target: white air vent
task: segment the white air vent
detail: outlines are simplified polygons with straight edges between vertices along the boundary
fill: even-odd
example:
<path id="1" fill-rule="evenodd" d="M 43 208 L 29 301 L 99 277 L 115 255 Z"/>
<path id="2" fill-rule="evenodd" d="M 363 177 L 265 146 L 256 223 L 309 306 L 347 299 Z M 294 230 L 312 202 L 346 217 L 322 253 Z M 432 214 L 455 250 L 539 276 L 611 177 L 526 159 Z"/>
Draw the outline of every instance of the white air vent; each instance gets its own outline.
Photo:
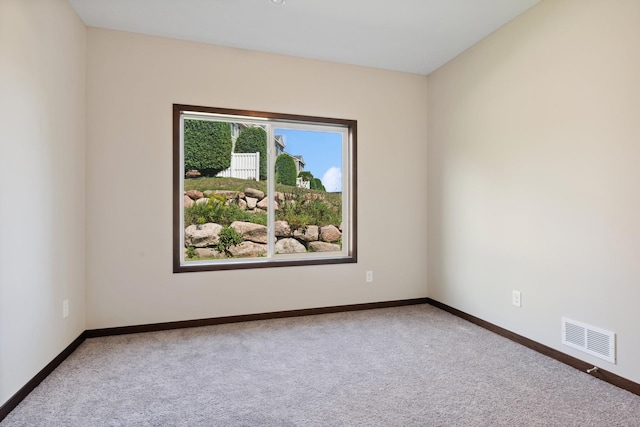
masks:
<path id="1" fill-rule="evenodd" d="M 562 318 L 562 343 L 569 346 L 616 364 L 615 345 L 615 333 L 608 331 L 565 318 Z"/>

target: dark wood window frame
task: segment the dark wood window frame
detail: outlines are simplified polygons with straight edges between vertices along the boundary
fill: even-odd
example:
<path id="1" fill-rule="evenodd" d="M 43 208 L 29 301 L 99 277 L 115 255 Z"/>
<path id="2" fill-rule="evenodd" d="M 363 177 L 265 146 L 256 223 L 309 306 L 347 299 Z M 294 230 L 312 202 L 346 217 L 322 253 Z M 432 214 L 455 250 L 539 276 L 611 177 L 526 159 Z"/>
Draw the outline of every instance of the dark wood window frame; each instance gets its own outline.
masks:
<path id="1" fill-rule="evenodd" d="M 173 273 L 256 268 L 332 264 L 357 263 L 357 120 L 352 120 L 246 110 L 174 104 L 173 109 Z M 241 262 L 227 262 L 220 260 L 208 263 L 194 264 L 184 263 L 183 214 L 182 201 L 184 196 L 183 185 L 184 173 L 181 161 L 182 157 L 181 134 L 181 116 L 186 113 L 198 113 L 231 116 L 244 117 L 283 123 L 289 122 L 316 125 L 332 125 L 346 127 L 347 131 L 348 159 L 342 161 L 348 163 L 348 176 L 346 181 L 348 188 L 346 201 L 348 212 L 348 242 L 342 242 L 346 247 L 346 256 L 343 251 L 337 256 L 332 256 L 330 251 L 320 258 L 312 257 L 307 258 L 303 257 L 293 259 L 261 258 L 242 259 Z"/>

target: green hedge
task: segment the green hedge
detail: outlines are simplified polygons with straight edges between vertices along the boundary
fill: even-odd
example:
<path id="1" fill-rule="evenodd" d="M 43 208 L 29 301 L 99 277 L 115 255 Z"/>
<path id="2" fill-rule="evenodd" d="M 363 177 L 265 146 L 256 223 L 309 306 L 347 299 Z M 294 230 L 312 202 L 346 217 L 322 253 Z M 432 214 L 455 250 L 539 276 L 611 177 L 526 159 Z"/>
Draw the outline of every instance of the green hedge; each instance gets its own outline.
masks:
<path id="1" fill-rule="evenodd" d="M 293 186 L 297 185 L 296 184 L 296 167 L 294 159 L 290 155 L 286 154 L 280 154 L 277 158 L 275 163 L 276 183 L 281 184 Z"/>
<path id="2" fill-rule="evenodd" d="M 218 173 L 230 167 L 231 161 L 232 140 L 231 137 L 231 127 L 229 123 L 187 119 L 184 123 L 184 161 L 185 171 L 197 170 L 204 176 L 214 176 Z"/>

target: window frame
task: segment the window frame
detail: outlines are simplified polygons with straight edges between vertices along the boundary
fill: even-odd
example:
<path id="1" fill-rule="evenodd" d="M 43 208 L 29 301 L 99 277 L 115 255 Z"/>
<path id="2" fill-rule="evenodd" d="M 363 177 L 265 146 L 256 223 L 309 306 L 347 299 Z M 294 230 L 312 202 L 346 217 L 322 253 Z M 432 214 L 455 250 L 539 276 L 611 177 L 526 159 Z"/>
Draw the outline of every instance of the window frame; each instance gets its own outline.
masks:
<path id="1" fill-rule="evenodd" d="M 187 105 L 183 104 L 173 104 L 173 157 L 172 161 L 173 181 L 173 273 L 277 267 L 353 263 L 357 263 L 357 121 L 354 120 L 248 110 Z M 346 198 L 343 194 L 343 212 L 345 204 L 348 213 L 346 222 L 348 242 L 341 242 L 347 249 L 338 255 L 332 252 L 320 252 L 306 257 L 294 258 L 285 254 L 264 258 L 246 258 L 184 264 L 184 254 L 183 182 L 184 178 L 182 161 L 181 116 L 188 113 L 229 116 L 233 119 L 242 118 L 253 120 L 267 120 L 272 127 L 286 127 L 286 123 L 296 124 L 339 126 L 346 128 L 346 151 L 348 158 L 341 163 L 349 165 L 346 183 L 347 187 Z M 268 188 L 274 188 L 272 169 L 267 178 Z M 273 142 L 269 141 L 269 152 Z M 273 164 L 269 163 L 269 168 L 273 169 Z M 271 219 L 270 224 L 274 223 L 276 219 Z M 271 209 L 269 214 L 273 216 Z"/>

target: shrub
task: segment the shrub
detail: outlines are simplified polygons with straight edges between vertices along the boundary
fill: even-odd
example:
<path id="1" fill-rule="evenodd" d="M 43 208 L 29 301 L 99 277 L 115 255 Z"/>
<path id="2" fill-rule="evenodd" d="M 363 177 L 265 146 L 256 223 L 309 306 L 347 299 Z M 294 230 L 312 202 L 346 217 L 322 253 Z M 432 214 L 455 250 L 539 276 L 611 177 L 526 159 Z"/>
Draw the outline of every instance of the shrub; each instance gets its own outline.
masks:
<path id="1" fill-rule="evenodd" d="M 267 174 L 267 134 L 265 130 L 259 127 L 249 127 L 242 130 L 236 141 L 235 148 L 235 153 L 251 153 L 260 152 L 260 161 L 259 165 L 260 169 L 260 180 L 266 180 Z"/>
<path id="2" fill-rule="evenodd" d="M 226 227 L 235 221 L 250 222 L 266 226 L 267 218 L 267 213 L 254 213 L 243 211 L 238 205 L 233 203 L 227 205 L 225 197 L 218 195 L 210 197 L 208 203 L 193 204 L 193 205 L 184 209 L 184 227 L 194 224 L 216 223 Z"/>
<path id="3" fill-rule="evenodd" d="M 326 193 L 326 190 L 322 182 L 319 178 L 313 178 L 310 183 L 310 189 L 315 190 L 325 191 Z"/>
<path id="4" fill-rule="evenodd" d="M 234 229 L 230 227 L 224 227 L 219 234 L 219 239 L 216 248 L 220 253 L 224 253 L 228 256 L 230 256 L 229 249 L 232 245 L 236 245 L 242 243 L 243 239 L 241 235 Z"/>
<path id="5" fill-rule="evenodd" d="M 276 179 L 276 183 L 294 186 L 296 185 L 296 167 L 295 162 L 293 158 L 287 154 L 280 154 L 277 158 L 275 164 Z"/>
<path id="6" fill-rule="evenodd" d="M 231 163 L 231 153 L 232 147 L 231 128 L 229 123 L 186 119 L 184 125 L 184 163 L 185 171 L 194 170 L 198 170 L 203 176 L 214 176 L 219 172 L 229 168 Z"/>

